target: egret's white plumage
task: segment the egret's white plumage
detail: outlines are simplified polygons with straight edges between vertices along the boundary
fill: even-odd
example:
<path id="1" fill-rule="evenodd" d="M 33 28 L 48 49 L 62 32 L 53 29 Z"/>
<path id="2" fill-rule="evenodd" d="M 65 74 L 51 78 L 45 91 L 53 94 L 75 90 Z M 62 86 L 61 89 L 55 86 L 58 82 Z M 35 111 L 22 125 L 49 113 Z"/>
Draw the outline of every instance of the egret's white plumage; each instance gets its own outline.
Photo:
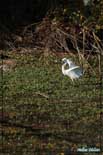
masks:
<path id="1" fill-rule="evenodd" d="M 64 58 L 61 60 L 65 63 L 62 65 L 62 72 L 65 76 L 66 75 L 70 77 L 72 81 L 77 78 L 78 78 L 83 75 L 82 70 L 80 67 L 75 65 L 70 59 Z M 65 68 L 67 65 L 68 64 L 69 65 L 69 69 L 65 69 Z"/>

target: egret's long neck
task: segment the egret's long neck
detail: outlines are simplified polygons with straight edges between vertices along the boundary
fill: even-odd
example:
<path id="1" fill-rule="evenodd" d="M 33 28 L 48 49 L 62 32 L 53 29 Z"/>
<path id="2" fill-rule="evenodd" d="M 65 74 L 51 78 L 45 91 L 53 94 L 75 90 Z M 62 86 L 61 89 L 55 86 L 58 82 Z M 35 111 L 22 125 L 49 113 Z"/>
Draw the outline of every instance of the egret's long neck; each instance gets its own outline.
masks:
<path id="1" fill-rule="evenodd" d="M 69 68 L 73 67 L 74 65 L 72 61 L 68 60 L 67 61 L 67 62 L 69 66 Z"/>
<path id="2" fill-rule="evenodd" d="M 69 68 L 75 67 L 75 65 L 72 61 L 68 61 L 67 59 L 67 62 L 69 66 Z"/>
<path id="3" fill-rule="evenodd" d="M 69 65 L 70 68 L 71 62 L 67 60 L 67 64 Z"/>
<path id="4" fill-rule="evenodd" d="M 62 66 L 62 72 L 65 76 L 65 68 L 66 64 L 65 62 Z"/>

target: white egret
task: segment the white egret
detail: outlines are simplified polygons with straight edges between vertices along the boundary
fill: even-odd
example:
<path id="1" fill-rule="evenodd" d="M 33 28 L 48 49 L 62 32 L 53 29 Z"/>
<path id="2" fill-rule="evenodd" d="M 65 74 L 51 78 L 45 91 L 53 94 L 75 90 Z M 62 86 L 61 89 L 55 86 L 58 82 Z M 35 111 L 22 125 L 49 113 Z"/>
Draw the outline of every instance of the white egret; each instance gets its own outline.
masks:
<path id="1" fill-rule="evenodd" d="M 76 66 L 70 59 L 64 58 L 61 60 L 65 63 L 62 65 L 62 73 L 65 75 L 69 76 L 71 78 L 72 82 L 73 80 L 78 78 L 83 75 L 82 68 L 81 70 L 80 66 Z M 65 68 L 67 65 L 68 64 L 69 65 L 69 69 L 65 69 Z"/>

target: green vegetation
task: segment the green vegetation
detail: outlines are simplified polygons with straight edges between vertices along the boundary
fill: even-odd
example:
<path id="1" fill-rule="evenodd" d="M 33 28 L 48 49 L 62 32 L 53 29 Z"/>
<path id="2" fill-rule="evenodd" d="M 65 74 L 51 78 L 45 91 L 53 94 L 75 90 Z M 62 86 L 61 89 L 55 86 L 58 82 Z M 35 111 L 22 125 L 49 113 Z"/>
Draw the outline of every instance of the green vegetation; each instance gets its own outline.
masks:
<path id="1" fill-rule="evenodd" d="M 84 76 L 73 84 L 69 78 L 62 75 L 61 68 L 61 58 L 51 55 L 46 58 L 42 55 L 32 54 L 11 54 L 14 59 L 16 59 L 17 65 L 11 70 L 3 73 L 3 87 L 4 113 L 4 117 L 8 126 L 3 128 L 4 132 L 4 136 L 3 140 L 4 146 L 4 151 L 6 150 L 9 152 L 14 150 L 14 154 L 19 154 L 16 152 L 22 152 L 27 154 L 28 151 L 32 152 L 47 151 L 55 151 L 59 152 L 59 154 L 69 148 L 74 150 L 78 147 L 84 146 L 86 145 L 91 146 L 91 145 L 99 147 L 99 141 L 98 137 L 100 132 L 100 112 L 102 112 L 99 107 L 100 105 L 100 93 L 103 94 L 100 90 L 99 79 L 100 81 L 98 74 L 95 72 L 95 74 L 90 71 L 89 73 L 85 72 Z M 76 60 L 79 58 L 75 57 L 75 61 L 78 63 Z M 98 72 L 98 67 L 94 70 Z M 69 55 L 66 56 L 69 57 Z"/>

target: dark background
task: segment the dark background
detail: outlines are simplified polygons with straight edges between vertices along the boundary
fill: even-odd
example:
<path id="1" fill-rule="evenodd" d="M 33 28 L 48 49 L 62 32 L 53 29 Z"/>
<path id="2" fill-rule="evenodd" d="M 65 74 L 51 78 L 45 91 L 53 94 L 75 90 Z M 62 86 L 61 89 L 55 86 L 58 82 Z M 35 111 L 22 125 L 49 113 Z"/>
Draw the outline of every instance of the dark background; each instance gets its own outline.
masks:
<path id="1" fill-rule="evenodd" d="M 15 25 L 20 25 L 24 24 L 24 25 L 33 21 L 37 21 L 36 22 L 40 20 L 45 16 L 48 11 L 53 10 L 58 7 L 60 7 L 65 8 L 63 7 L 68 6 L 71 11 L 80 9 L 79 10 L 83 11 L 84 7 L 83 0 L 77 0 L 79 1 L 71 0 L 4 0 L 0 1 L 0 25 L 5 24 L 5 25 L 9 25 L 11 27 Z"/>

